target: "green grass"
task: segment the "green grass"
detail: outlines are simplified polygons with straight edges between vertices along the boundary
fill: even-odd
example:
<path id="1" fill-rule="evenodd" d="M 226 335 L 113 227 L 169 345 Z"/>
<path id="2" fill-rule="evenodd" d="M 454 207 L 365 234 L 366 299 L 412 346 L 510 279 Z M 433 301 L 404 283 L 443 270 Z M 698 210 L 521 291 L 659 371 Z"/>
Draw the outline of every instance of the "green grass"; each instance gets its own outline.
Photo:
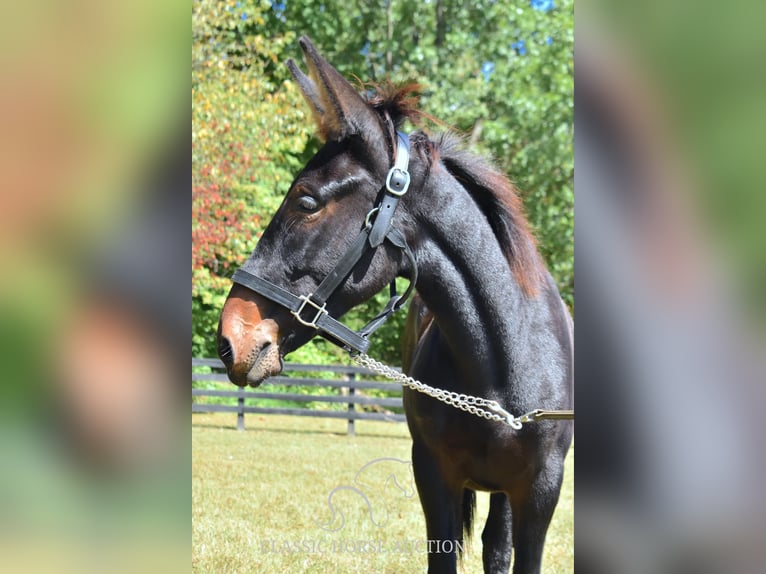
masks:
<path id="1" fill-rule="evenodd" d="M 383 461 L 370 465 L 357 483 L 354 475 L 367 463 L 385 457 L 410 461 L 410 443 L 406 425 L 357 420 L 357 437 L 346 437 L 346 421 L 270 415 L 246 417 L 247 432 L 236 432 L 234 414 L 196 414 L 192 416 L 192 489 L 193 528 L 192 571 L 199 574 L 302 573 L 424 573 L 427 554 L 417 547 L 426 541 L 424 521 L 416 493 L 408 497 L 386 478 L 393 472 L 406 484 L 407 466 L 395 461 Z M 547 538 L 543 569 L 547 573 L 573 573 L 573 449 L 567 460 L 564 488 Z M 481 532 L 488 508 L 488 495 L 479 492 L 476 525 L 472 542 L 468 547 L 462 570 L 466 574 L 481 573 Z M 335 487 L 351 484 L 366 492 L 375 522 L 371 520 L 365 502 L 356 492 L 340 489 L 333 494 L 333 507 L 345 513 L 345 524 L 335 533 L 320 527 L 330 519 L 328 497 Z"/>

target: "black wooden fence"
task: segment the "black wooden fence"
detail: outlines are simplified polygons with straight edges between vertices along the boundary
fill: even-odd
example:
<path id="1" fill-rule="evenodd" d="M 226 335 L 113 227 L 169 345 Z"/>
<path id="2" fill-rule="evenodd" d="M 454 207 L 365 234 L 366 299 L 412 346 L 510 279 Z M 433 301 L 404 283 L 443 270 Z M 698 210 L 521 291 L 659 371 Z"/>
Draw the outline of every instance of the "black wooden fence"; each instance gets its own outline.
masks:
<path id="1" fill-rule="evenodd" d="M 192 388 L 192 412 L 237 412 L 237 430 L 245 430 L 245 413 L 279 414 L 344 419 L 348 421 L 348 435 L 355 434 L 354 424 L 356 420 L 375 420 L 395 422 L 405 422 L 405 415 L 389 411 L 390 408 L 402 409 L 401 386 L 397 384 L 363 379 L 362 377 L 373 375 L 371 371 L 360 367 L 339 365 L 317 365 L 285 363 L 283 373 L 298 372 L 308 373 L 330 372 L 337 376 L 332 379 L 309 378 L 281 375 L 269 378 L 256 390 L 238 389 L 229 383 L 230 390 Z M 254 399 L 269 399 L 302 402 L 340 403 L 348 405 L 346 411 L 303 408 L 256 406 L 245 402 Z M 213 369 L 213 373 L 192 373 L 192 381 L 205 381 L 228 382 L 223 365 L 219 359 L 192 358 L 192 367 L 206 366 Z M 321 395 L 269 391 L 276 385 L 291 387 L 321 387 L 335 389 L 337 394 Z M 235 404 L 216 404 L 195 402 L 195 397 L 223 397 L 237 400 Z M 371 389 L 385 390 L 398 395 L 386 397 L 367 396 L 364 392 Z M 363 410 L 357 407 L 368 407 Z"/>

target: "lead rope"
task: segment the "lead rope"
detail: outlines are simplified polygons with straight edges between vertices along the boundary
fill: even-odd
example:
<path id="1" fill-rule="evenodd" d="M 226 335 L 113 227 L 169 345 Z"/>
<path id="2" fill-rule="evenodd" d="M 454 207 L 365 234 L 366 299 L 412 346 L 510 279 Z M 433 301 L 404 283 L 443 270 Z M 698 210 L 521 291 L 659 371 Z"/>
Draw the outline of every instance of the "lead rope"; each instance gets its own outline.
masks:
<path id="1" fill-rule="evenodd" d="M 571 419 L 575 417 L 573 411 L 566 410 L 551 411 L 540 409 L 536 409 L 519 417 L 515 417 L 495 401 L 436 388 L 423 383 L 380 362 L 363 353 L 352 355 L 352 358 L 357 364 L 406 387 L 436 399 L 451 406 L 485 419 L 504 423 L 516 430 L 521 429 L 524 423 L 545 419 Z"/>

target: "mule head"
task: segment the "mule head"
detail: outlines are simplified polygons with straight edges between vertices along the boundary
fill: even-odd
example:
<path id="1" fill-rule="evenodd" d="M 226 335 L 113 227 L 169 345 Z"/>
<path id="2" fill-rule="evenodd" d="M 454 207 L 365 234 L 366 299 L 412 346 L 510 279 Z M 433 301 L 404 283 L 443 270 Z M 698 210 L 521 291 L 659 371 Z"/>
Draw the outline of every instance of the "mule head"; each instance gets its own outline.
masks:
<path id="1" fill-rule="evenodd" d="M 371 105 L 320 55 L 305 36 L 299 41 L 309 69 L 305 75 L 292 60 L 287 63 L 313 113 L 324 145 L 296 177 L 284 199 L 243 269 L 297 295 L 308 295 L 328 275 L 356 237 L 381 190 L 394 153 L 394 127 Z M 282 356 L 312 339 L 316 331 L 301 324 L 285 309 L 241 285 L 234 285 L 223 307 L 218 330 L 219 355 L 225 364 L 230 378 L 235 384 L 256 386 L 282 369 Z M 375 294 L 398 274 L 399 254 L 388 246 L 382 246 L 361 259 L 349 277 L 327 302 L 327 311 L 336 318 Z"/>

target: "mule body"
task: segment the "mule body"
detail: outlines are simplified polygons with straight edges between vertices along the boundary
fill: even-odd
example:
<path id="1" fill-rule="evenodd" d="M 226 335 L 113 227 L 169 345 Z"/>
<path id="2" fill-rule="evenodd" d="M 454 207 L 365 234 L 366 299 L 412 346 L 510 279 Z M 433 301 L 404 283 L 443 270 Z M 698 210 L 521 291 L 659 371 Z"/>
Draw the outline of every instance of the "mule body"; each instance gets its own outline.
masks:
<path id="1" fill-rule="evenodd" d="M 410 190 L 402 198 L 391 224 L 408 243 L 416 257 L 418 297 L 412 302 L 405 335 L 404 368 L 414 377 L 435 387 L 494 400 L 516 416 L 534 409 L 572 409 L 572 321 L 537 252 L 515 191 L 507 180 L 479 158 L 462 150 L 456 139 L 446 135 L 433 140 L 419 132 L 410 136 Z M 492 491 L 489 516 L 482 535 L 485 572 L 507 572 L 514 554 L 513 574 L 539 573 L 545 535 L 559 496 L 565 457 L 573 436 L 571 421 L 540 421 L 516 430 L 505 424 L 481 418 L 405 388 L 404 401 L 411 436 L 413 471 L 426 520 L 428 540 L 451 541 L 437 548 L 459 548 L 465 532 L 470 532 L 477 490 Z M 348 248 L 385 190 L 382 185 L 397 153 L 396 127 L 416 113 L 409 89 L 387 90 L 366 101 L 302 37 L 301 42 L 309 67 L 309 76 L 288 63 L 315 116 L 325 145 L 294 180 L 286 197 L 243 269 L 281 288 L 303 294 L 313 293 Z M 219 353 L 234 384 L 255 386 L 281 369 L 282 356 L 311 339 L 317 332 L 268 298 L 235 284 L 224 307 L 219 328 Z M 414 278 L 413 260 L 389 241 L 365 253 L 326 303 L 326 310 L 335 318 L 369 298 L 397 276 Z M 445 574 L 457 571 L 457 553 L 429 553 L 429 573 Z"/>
<path id="2" fill-rule="evenodd" d="M 545 535 L 559 496 L 565 457 L 571 442 L 572 424 L 564 421 L 530 423 L 518 431 L 497 422 L 484 420 L 406 388 L 403 399 L 413 443 L 412 456 L 416 482 L 426 519 L 428 539 L 462 539 L 463 530 L 471 529 L 476 490 L 492 491 L 489 516 L 482 537 L 485 573 L 509 572 L 512 542 L 516 552 L 514 574 L 539 572 Z M 550 409 L 571 409 L 571 335 L 557 291 L 549 282 L 542 296 L 527 304 L 509 305 L 508 301 L 521 301 L 521 297 L 488 297 L 473 305 L 474 299 L 460 292 L 459 285 L 433 293 L 434 317 L 420 333 L 408 333 L 411 360 L 404 368 L 412 377 L 439 388 L 496 400 L 512 413 L 524 413 L 543 405 Z M 479 262 L 473 267 L 480 272 L 475 280 L 500 294 L 511 295 L 517 289 L 507 275 L 499 275 Z M 429 572 L 453 572 L 456 568 L 454 555 L 430 554 Z M 418 288 L 425 302 L 430 302 L 426 276 Z M 422 315 L 424 302 L 412 304 L 409 316 Z M 408 321 L 414 328 L 417 321 Z"/>

